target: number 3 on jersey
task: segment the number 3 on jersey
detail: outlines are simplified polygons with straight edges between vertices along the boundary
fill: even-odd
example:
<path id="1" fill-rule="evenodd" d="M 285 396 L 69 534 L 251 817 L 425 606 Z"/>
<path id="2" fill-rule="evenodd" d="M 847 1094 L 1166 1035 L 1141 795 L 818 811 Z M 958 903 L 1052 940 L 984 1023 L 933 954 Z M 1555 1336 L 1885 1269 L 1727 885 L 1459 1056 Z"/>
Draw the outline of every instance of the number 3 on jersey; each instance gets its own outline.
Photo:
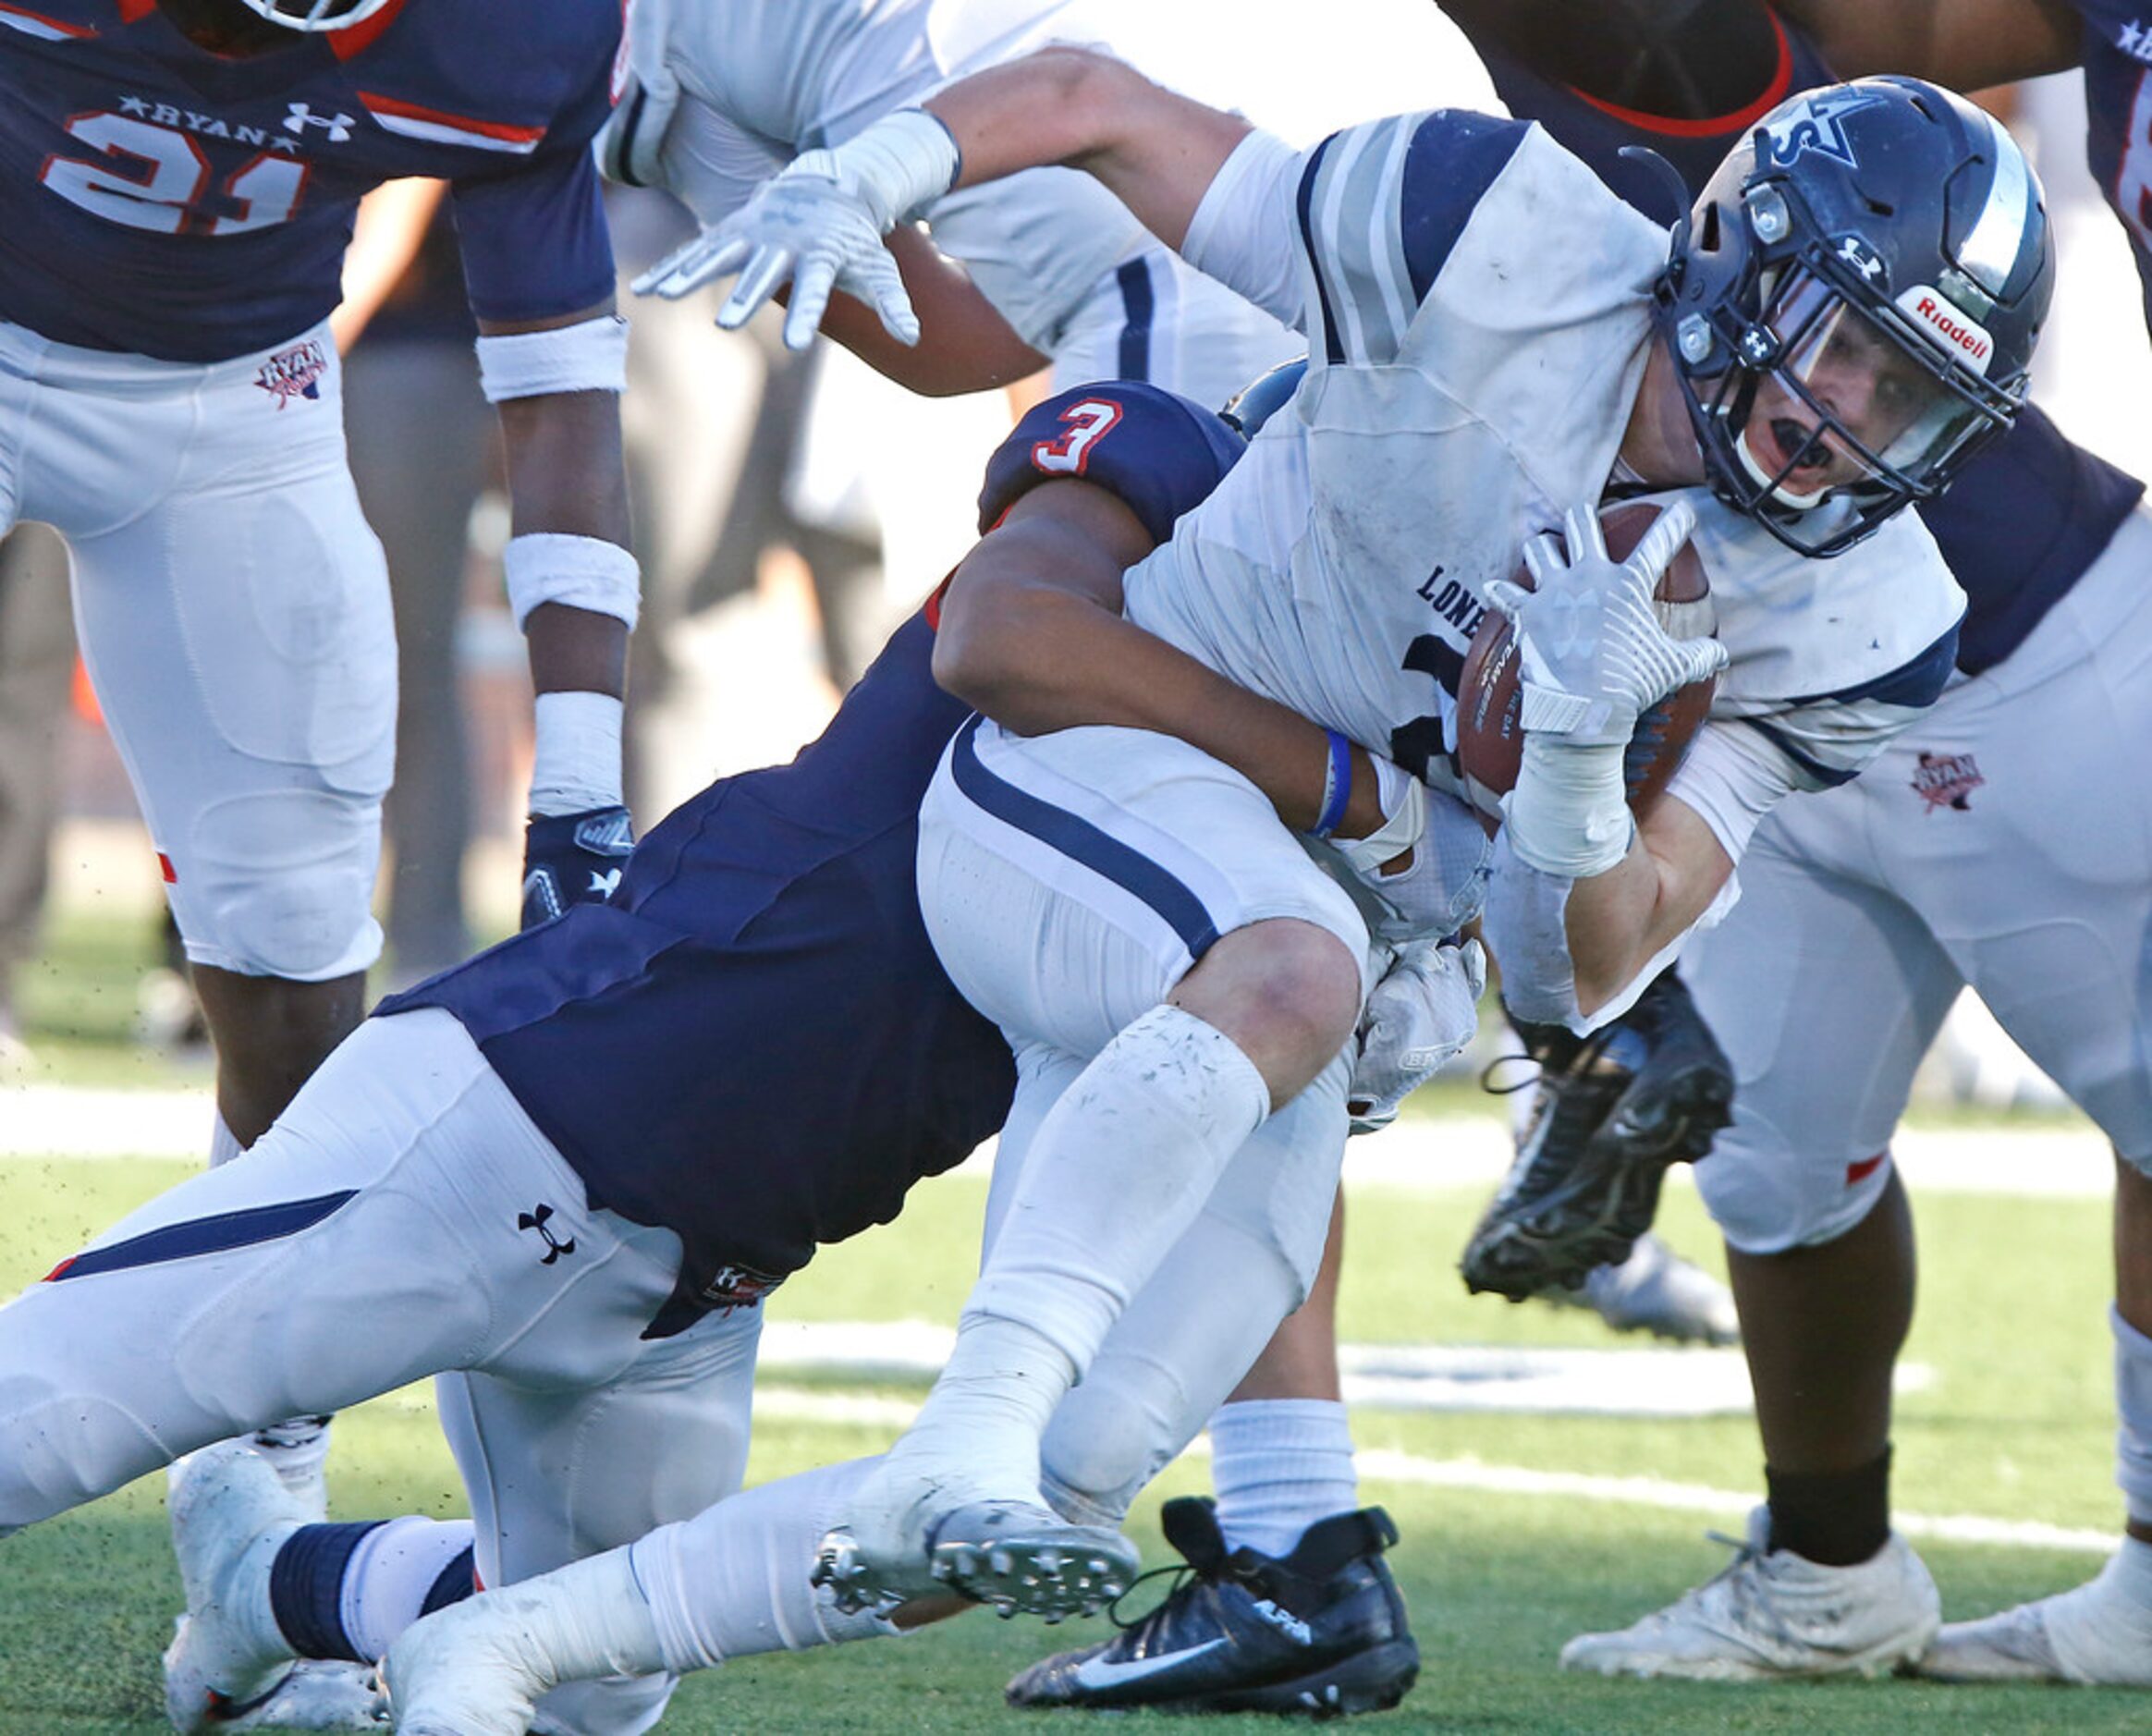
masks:
<path id="1" fill-rule="evenodd" d="M 1033 446 L 1032 462 L 1039 471 L 1056 475 L 1081 476 L 1085 472 L 1091 449 L 1100 437 L 1122 419 L 1122 405 L 1105 398 L 1085 398 L 1062 410 L 1058 419 L 1069 430 L 1056 440 L 1039 442 Z"/>
<path id="2" fill-rule="evenodd" d="M 212 217 L 200 209 L 213 179 L 213 168 L 199 144 L 184 131 L 121 115 L 100 113 L 74 116 L 67 127 L 70 136 L 101 154 L 97 161 L 55 155 L 45 163 L 41 178 L 45 186 L 70 202 L 104 219 L 133 228 L 175 235 L 186 228 L 217 237 L 243 233 L 286 222 L 297 206 L 308 172 L 304 163 L 268 153 L 258 154 L 224 179 L 220 191 L 232 209 Z"/>

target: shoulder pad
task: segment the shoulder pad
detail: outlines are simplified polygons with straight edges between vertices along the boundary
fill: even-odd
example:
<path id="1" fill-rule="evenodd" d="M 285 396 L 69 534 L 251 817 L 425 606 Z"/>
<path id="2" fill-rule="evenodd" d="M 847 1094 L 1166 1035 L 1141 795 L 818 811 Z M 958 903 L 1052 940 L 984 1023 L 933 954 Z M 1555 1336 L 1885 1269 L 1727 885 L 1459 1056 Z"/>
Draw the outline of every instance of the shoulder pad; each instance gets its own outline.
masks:
<path id="1" fill-rule="evenodd" d="M 1022 495 L 1045 481 L 1076 478 L 1107 488 L 1132 509 L 1156 543 L 1168 541 L 1175 520 L 1208 495 L 1244 448 L 1244 443 L 1217 414 L 1160 387 L 1126 380 L 1079 386 L 1051 396 L 1027 413 L 990 459 L 979 502 L 980 533 L 990 531 Z"/>

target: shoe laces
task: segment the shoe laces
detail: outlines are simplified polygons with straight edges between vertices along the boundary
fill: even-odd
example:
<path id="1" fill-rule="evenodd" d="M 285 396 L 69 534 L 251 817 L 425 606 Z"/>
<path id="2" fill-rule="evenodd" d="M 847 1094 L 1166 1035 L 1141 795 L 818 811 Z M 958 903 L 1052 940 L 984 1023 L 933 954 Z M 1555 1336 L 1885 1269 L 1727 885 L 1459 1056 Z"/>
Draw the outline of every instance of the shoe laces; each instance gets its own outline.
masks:
<path id="1" fill-rule="evenodd" d="M 1117 1629 L 1125 1632 L 1145 1625 L 1174 1601 L 1191 1583 L 1211 1578 L 1192 1563 L 1183 1561 L 1150 1570 L 1141 1574 L 1107 1607 L 1106 1614 Z M 1137 1616 L 1124 1618 L 1120 1608 L 1143 1584 L 1161 1578 L 1169 1578 L 1171 1582 L 1156 1603 Z"/>

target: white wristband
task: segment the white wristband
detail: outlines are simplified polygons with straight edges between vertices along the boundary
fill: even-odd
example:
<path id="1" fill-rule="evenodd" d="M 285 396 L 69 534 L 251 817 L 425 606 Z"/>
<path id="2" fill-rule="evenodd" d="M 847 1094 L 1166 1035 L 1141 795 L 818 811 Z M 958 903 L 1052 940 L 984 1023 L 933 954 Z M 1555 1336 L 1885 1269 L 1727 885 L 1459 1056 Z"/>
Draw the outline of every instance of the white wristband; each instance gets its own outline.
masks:
<path id="1" fill-rule="evenodd" d="M 948 192 L 961 169 L 961 159 L 956 141 L 946 124 L 922 108 L 907 108 L 882 117 L 839 146 L 821 153 L 809 153 L 794 169 L 804 174 L 825 169 L 828 177 L 866 202 L 884 233 L 912 212 Z"/>
<path id="2" fill-rule="evenodd" d="M 1520 861 L 1543 874 L 1576 881 L 1609 871 L 1627 855 L 1635 827 L 1627 805 L 1623 769 L 1625 744 L 1579 745 L 1526 731 L 1518 783 L 1502 803 L 1510 846 Z"/>
<path id="3" fill-rule="evenodd" d="M 529 807 L 532 817 L 548 817 L 622 805 L 621 750 L 623 703 L 617 696 L 573 691 L 541 692 L 535 700 L 535 748 Z"/>
<path id="4" fill-rule="evenodd" d="M 544 603 L 556 603 L 613 617 L 633 630 L 639 616 L 640 586 L 638 564 L 630 550 L 600 538 L 548 532 L 512 536 L 503 550 L 503 568 L 508 599 L 519 630 L 526 628 L 530 613 Z"/>
<path id="5" fill-rule="evenodd" d="M 483 395 L 490 403 L 538 396 L 585 391 L 621 392 L 625 389 L 628 323 L 617 314 L 605 314 L 570 325 L 512 335 L 483 335 L 475 343 Z"/>

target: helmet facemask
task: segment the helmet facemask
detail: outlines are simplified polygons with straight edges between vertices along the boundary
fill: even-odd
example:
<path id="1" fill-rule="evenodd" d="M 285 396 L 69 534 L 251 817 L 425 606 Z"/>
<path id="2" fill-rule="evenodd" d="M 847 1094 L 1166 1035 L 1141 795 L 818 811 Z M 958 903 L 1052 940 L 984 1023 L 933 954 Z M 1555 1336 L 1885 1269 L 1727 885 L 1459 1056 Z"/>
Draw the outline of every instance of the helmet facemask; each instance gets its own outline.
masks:
<path id="1" fill-rule="evenodd" d="M 335 31 L 352 27 L 381 10 L 391 0 L 238 0 L 250 11 L 270 22 L 300 32 L 313 33 Z"/>

